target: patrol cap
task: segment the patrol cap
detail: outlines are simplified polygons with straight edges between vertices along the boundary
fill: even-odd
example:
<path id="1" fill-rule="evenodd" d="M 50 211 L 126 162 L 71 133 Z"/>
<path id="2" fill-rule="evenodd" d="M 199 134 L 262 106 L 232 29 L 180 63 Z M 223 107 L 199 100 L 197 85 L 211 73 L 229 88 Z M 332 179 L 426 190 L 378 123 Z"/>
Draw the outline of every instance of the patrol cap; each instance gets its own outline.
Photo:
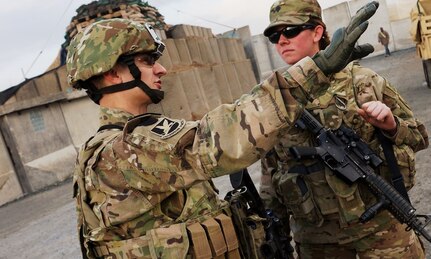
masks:
<path id="1" fill-rule="evenodd" d="M 321 15 L 322 11 L 320 6 L 317 0 L 278 0 L 271 5 L 270 14 L 270 23 L 264 31 L 264 36 L 268 37 L 271 33 L 273 28 L 277 27 L 281 25 L 287 26 L 296 25 L 301 25 L 307 23 L 312 17 L 314 21 L 315 20 L 322 21 L 322 17 Z M 321 24 L 323 25 L 323 21 Z"/>

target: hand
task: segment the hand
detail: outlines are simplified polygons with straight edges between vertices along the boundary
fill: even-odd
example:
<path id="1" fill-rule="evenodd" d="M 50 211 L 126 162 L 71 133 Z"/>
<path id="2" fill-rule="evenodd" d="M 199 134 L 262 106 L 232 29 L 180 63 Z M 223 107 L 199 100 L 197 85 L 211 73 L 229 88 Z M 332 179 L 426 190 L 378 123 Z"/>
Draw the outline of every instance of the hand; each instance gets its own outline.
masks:
<path id="1" fill-rule="evenodd" d="M 374 126 L 383 130 L 387 132 L 391 136 L 395 135 L 397 128 L 397 124 L 395 118 L 392 113 L 389 107 L 385 104 L 379 101 L 369 101 L 371 102 L 364 103 L 360 109 L 358 109 L 358 113 L 368 122 Z"/>
<path id="2" fill-rule="evenodd" d="M 317 66 L 327 75 L 337 72 L 344 68 L 349 63 L 353 60 L 364 57 L 373 52 L 374 48 L 370 44 L 366 44 L 355 47 L 355 44 L 359 38 L 368 27 L 368 19 L 374 15 L 380 3 L 374 1 L 367 4 L 357 11 L 357 12 L 352 18 L 347 28 L 340 28 L 335 31 L 330 45 L 324 50 L 319 51 L 313 58 Z"/>
<path id="3" fill-rule="evenodd" d="M 370 44 L 362 44 L 364 45 L 359 45 L 354 48 L 349 62 L 354 61 L 352 60 L 360 59 L 367 56 L 368 55 L 374 51 L 374 47 Z M 346 64 L 348 64 L 347 62 Z"/>

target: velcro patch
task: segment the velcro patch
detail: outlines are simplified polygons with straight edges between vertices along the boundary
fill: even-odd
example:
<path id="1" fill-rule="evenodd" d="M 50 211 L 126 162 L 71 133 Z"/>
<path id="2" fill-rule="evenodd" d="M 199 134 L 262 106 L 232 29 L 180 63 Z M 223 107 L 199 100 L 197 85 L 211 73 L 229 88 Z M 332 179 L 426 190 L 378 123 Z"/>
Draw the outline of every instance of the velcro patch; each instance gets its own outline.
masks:
<path id="1" fill-rule="evenodd" d="M 180 130 L 184 128 L 185 124 L 185 120 L 177 120 L 166 118 L 160 118 L 158 122 L 156 124 L 151 130 L 152 133 L 158 136 L 162 139 L 166 139 L 171 137 L 178 133 Z"/>

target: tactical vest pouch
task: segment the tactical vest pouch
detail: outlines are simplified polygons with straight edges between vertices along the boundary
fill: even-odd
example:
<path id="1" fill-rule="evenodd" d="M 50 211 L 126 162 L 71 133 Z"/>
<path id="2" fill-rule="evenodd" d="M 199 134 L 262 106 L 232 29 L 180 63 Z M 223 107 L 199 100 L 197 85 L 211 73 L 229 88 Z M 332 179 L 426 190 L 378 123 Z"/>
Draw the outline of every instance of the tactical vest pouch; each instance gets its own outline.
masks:
<path id="1" fill-rule="evenodd" d="M 105 242 L 101 245 L 93 246 L 93 250 L 97 257 L 108 258 L 123 258 L 126 256 L 131 258 L 154 259 L 166 259 L 175 258 L 182 259 L 186 258 L 189 246 L 189 241 L 187 236 L 185 224 L 177 224 L 164 228 L 158 228 L 147 231 L 145 236 L 125 240 Z"/>
<path id="2" fill-rule="evenodd" d="M 155 259 L 164 258 L 168 259 L 175 258 L 180 258 L 178 259 L 186 258 L 189 248 L 189 240 L 187 234 L 186 227 L 185 223 L 180 223 L 164 228 L 159 228 L 148 230 L 145 235 L 149 237 L 149 249 L 151 256 L 151 258 Z"/>
<path id="3" fill-rule="evenodd" d="M 219 225 L 215 220 L 214 218 L 210 218 L 201 223 L 206 232 L 208 239 L 209 240 L 213 258 L 220 259 L 220 258 L 224 258 L 224 254 L 227 252 L 227 248 L 225 240 L 221 229 Z"/>
<path id="4" fill-rule="evenodd" d="M 188 232 L 190 241 L 190 254 L 191 254 L 193 258 L 200 259 L 204 259 L 211 258 L 212 254 L 210 246 L 207 239 L 206 233 L 204 229 L 201 225 L 200 223 L 195 223 L 187 227 Z"/>
<path id="5" fill-rule="evenodd" d="M 194 223 L 186 227 L 187 228 L 190 244 L 189 255 L 194 259 L 226 258 L 227 259 L 241 259 L 239 248 L 239 243 L 231 217 L 224 214 L 220 214 L 214 218 L 210 218 L 200 223 Z"/>
<path id="6" fill-rule="evenodd" d="M 290 173 L 282 173 L 281 172 L 274 174 L 273 182 L 276 182 L 277 190 L 278 195 L 282 198 L 283 202 L 296 219 L 302 219 L 307 221 L 314 225 L 319 226 L 323 223 L 323 217 L 316 204 L 314 200 L 312 191 L 308 184 L 301 175 Z"/>
<path id="7" fill-rule="evenodd" d="M 118 241 L 103 242 L 103 245 L 96 245 L 92 246 L 95 255 L 99 258 L 121 258 L 125 256 L 123 255 L 128 255 L 130 257 L 146 259 L 152 259 L 158 257 L 152 257 L 149 247 L 149 238 L 146 236 L 136 238 Z"/>
<path id="8" fill-rule="evenodd" d="M 228 252 L 227 253 L 226 258 L 229 259 L 241 259 L 241 257 L 239 251 L 239 245 L 237 235 L 231 218 L 223 214 L 221 214 L 214 218 L 220 225 L 222 229 L 223 233 L 226 243 Z"/>
<path id="9" fill-rule="evenodd" d="M 341 227 L 347 227 L 349 223 L 358 222 L 360 217 L 365 210 L 365 205 L 363 201 L 359 192 L 358 186 L 356 183 L 351 185 L 346 184 L 346 183 L 332 172 L 328 170 L 325 174 L 328 183 L 331 188 L 334 192 L 338 201 L 339 207 L 339 218 Z"/>
<path id="10" fill-rule="evenodd" d="M 328 215 L 332 215 L 338 213 L 339 209 L 339 203 L 333 191 L 328 184 L 325 175 L 325 166 L 319 172 L 313 173 L 307 175 L 305 180 L 312 189 L 313 199 L 320 212 L 324 218 Z"/>

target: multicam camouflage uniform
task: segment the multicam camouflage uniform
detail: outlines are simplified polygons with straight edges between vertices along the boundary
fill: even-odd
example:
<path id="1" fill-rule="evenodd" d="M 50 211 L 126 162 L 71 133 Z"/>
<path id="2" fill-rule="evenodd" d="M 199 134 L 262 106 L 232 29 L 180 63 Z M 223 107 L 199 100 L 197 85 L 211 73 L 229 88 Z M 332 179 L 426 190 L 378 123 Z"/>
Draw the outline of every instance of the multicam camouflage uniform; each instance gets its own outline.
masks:
<path id="1" fill-rule="evenodd" d="M 288 86 L 280 74 L 275 74 L 267 80 L 254 88 L 250 94 L 244 95 L 233 104 L 223 105 L 208 113 L 202 120 L 193 122 L 170 119 L 159 115 L 149 114 L 134 117 L 125 111 L 101 107 L 100 118 L 101 130 L 87 141 L 80 150 L 74 175 L 74 192 L 77 203 L 79 234 L 85 258 L 187 258 L 198 257 L 193 253 L 204 250 L 195 246 L 208 247 L 209 256 L 225 256 L 238 259 L 238 243 L 230 242 L 234 233 L 229 232 L 229 211 L 224 202 L 219 200 L 210 178 L 237 171 L 253 163 L 276 143 L 282 130 L 289 128 L 297 118 L 302 108 L 291 96 L 290 92 L 302 92 L 308 83 L 328 80 L 309 57 L 289 70 L 294 78 Z M 219 239 L 213 240 L 205 234 L 203 228 L 207 228 L 208 235 L 218 235 Z M 79 50 L 85 47 L 77 45 Z"/>
<path id="2" fill-rule="evenodd" d="M 334 46 L 338 49 L 314 58 L 305 58 L 289 69 L 289 83 L 277 72 L 232 104 L 223 105 L 209 112 L 199 121 L 175 120 L 154 114 L 134 116 L 126 111 L 102 107 L 100 113 L 101 128 L 80 149 L 74 174 L 74 194 L 77 203 L 78 221 L 78 231 L 84 258 L 100 257 L 105 258 L 239 258 L 238 242 L 226 204 L 218 199 L 210 178 L 235 172 L 250 165 L 275 145 L 282 134 L 291 128 L 303 109 L 306 99 L 300 97 L 315 84 L 327 82 L 326 74 L 340 70 L 350 59 L 354 43 L 365 28 L 361 26 L 359 34 L 345 31 Z M 111 102 L 100 99 L 105 93 L 112 93 L 138 87 L 154 102 L 163 99 L 163 93 L 146 85 L 136 64 L 136 54 L 147 59 L 145 65 L 154 70 L 155 62 L 163 52 L 164 45 L 149 26 L 122 19 L 109 19 L 93 23 L 73 39 L 68 49 L 67 64 L 69 84 L 75 88 L 84 88 L 94 102 L 110 106 Z M 113 85 L 105 85 L 105 74 L 120 63 L 127 66 L 134 80 Z M 360 23 L 370 17 L 369 12 L 355 17 Z"/>
<path id="3" fill-rule="evenodd" d="M 261 193 L 267 204 L 282 203 L 291 215 L 291 227 L 297 247 L 297 252 L 301 258 L 356 258 L 356 253 L 362 258 L 424 258 L 424 251 L 416 235 L 411 231 L 406 232 L 404 227 L 385 210 L 370 221 L 364 224 L 359 223 L 359 216 L 376 200 L 363 184 L 347 185 L 332 172 L 315 159 L 293 160 L 287 149 L 293 146 L 313 146 L 313 137 L 308 132 L 292 127 L 275 147 L 278 163 L 275 170 L 267 162 L 271 157 L 264 160 Z M 393 137 L 389 137 L 393 142 L 399 168 L 404 177 L 406 187 L 410 189 L 414 185 L 415 172 L 415 152 L 428 147 L 428 137 L 423 124 L 414 118 L 410 108 L 399 94 L 385 79 L 368 69 L 364 68 L 353 62 L 342 71 L 333 75 L 328 82 L 312 84 L 312 88 L 307 89 L 309 102 L 305 106 L 326 128 L 337 129 L 343 123 L 357 132 L 381 158 L 385 156 L 375 134 L 376 129 L 357 113 L 357 109 L 365 102 L 380 100 L 392 110 L 397 122 L 397 132 Z M 306 16 L 320 17 L 320 6 L 315 14 L 317 1 L 277 1 L 271 10 L 271 24 L 301 24 L 307 22 Z M 390 180 L 391 175 L 385 163 L 377 173 Z M 285 77 L 290 81 L 290 74 Z M 289 20 L 292 15 L 296 17 Z"/>

